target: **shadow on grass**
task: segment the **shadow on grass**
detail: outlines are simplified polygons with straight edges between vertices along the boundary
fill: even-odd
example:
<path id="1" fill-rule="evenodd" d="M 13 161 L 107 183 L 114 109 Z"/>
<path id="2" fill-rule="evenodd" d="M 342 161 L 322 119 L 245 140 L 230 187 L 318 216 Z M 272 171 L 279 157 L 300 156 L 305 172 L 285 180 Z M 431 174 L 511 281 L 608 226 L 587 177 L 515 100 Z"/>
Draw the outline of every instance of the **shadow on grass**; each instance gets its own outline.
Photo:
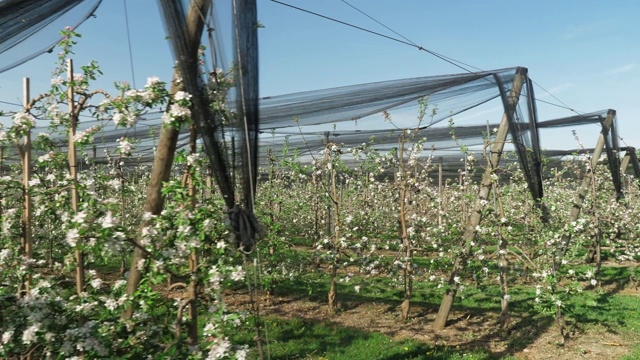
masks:
<path id="1" fill-rule="evenodd" d="M 533 288 L 513 286 L 512 290 L 511 315 L 511 325 L 507 331 L 498 329 L 497 318 L 499 311 L 499 289 L 492 287 L 476 290 L 469 290 L 465 299 L 457 298 L 452 315 L 446 326 L 463 335 L 467 330 L 470 336 L 459 336 L 454 343 L 467 351 L 483 350 L 484 358 L 504 358 L 523 351 L 553 327 L 555 322 L 553 316 L 544 316 L 533 310 L 535 294 Z M 614 333 L 623 328 L 640 330 L 640 318 L 636 314 L 640 312 L 638 301 L 624 300 L 630 296 L 615 296 L 628 286 L 629 269 L 622 267 L 603 267 L 601 281 L 604 291 L 589 291 L 568 306 L 566 314 L 579 335 L 582 325 L 597 324 Z M 382 305 L 384 314 L 393 314 L 399 317 L 402 292 L 384 280 L 368 283 L 364 291 L 357 293 L 353 290 L 353 284 L 339 284 L 338 295 L 339 311 L 350 312 L 368 304 Z M 376 348 L 369 343 L 372 336 L 379 336 L 373 326 L 365 327 L 368 331 L 363 334 L 361 330 L 349 329 L 340 340 L 314 333 L 302 336 L 300 341 L 308 341 L 306 354 L 338 359 L 343 357 L 331 357 L 323 354 L 339 354 L 344 349 L 361 346 Z M 433 343 L 448 342 L 451 338 L 431 331 L 429 324 L 436 314 L 443 292 L 433 287 L 417 284 L 412 301 L 412 319 L 420 321 L 419 331 L 428 331 Z M 318 272 L 310 276 L 289 281 L 279 284 L 277 294 L 298 297 L 304 293 L 306 301 L 325 306 L 328 283 Z M 437 354 L 431 345 L 421 343 L 380 358 L 380 352 L 373 353 L 371 359 L 404 359 L 421 358 L 448 359 L 459 355 L 449 353 Z M 505 350 L 488 353 L 487 343 L 500 342 Z M 403 330 L 414 331 L 401 325 L 398 329 L 385 329 L 383 333 L 393 337 Z M 289 333 L 279 341 L 289 342 L 296 333 Z M 309 316 L 315 320 L 323 321 L 321 316 Z M 275 310 L 276 317 L 286 315 Z M 339 325 L 324 321 L 334 327 Z"/>
<path id="2" fill-rule="evenodd" d="M 296 359 L 366 360 L 437 359 L 473 359 L 477 360 L 492 359 L 492 356 L 481 352 L 471 353 L 459 347 L 433 346 L 412 340 L 394 340 L 382 334 L 364 331 L 356 328 L 346 327 L 326 321 L 322 321 L 295 319 L 289 320 L 273 317 L 266 320 L 269 331 L 269 347 L 264 350 L 269 352 L 270 358 L 275 360 Z M 249 344 L 248 339 L 234 339 L 237 344 Z"/>
<path id="3" fill-rule="evenodd" d="M 597 289 L 591 286 L 587 287 L 585 292 L 568 306 L 564 311 L 569 321 L 569 326 L 572 330 L 573 336 L 583 331 L 586 326 L 597 325 L 614 334 L 618 334 L 620 329 L 624 328 L 631 331 L 636 331 L 640 329 L 640 319 L 637 315 L 640 311 L 640 303 L 635 296 L 617 295 L 629 286 L 629 269 L 625 267 L 612 267 L 603 267 L 601 277 L 601 288 Z M 506 351 L 492 353 L 499 357 L 516 354 L 529 346 L 554 325 L 556 319 L 552 316 L 545 316 L 532 311 L 531 306 L 535 296 L 530 294 L 511 303 L 512 314 L 522 316 L 503 335 L 507 343 Z M 559 331 L 557 340 L 561 339 Z"/>

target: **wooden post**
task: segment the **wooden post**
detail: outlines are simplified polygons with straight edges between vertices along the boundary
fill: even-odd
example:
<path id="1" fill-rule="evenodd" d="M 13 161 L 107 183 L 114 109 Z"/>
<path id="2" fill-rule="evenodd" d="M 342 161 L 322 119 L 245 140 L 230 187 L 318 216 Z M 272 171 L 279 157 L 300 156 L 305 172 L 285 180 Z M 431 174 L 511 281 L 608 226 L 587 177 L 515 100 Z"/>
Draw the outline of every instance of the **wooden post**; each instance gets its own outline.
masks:
<path id="1" fill-rule="evenodd" d="M 125 212 L 127 200 L 125 189 L 126 189 L 126 184 L 124 171 L 122 163 L 124 162 L 125 154 L 120 153 L 119 159 L 116 159 L 117 163 L 116 168 L 117 168 L 120 179 L 120 218 L 121 225 L 124 226 L 126 216 Z M 126 272 L 126 250 L 122 249 L 120 255 L 121 256 L 120 263 L 120 273 L 123 274 Z M 94 159 L 95 155 L 96 148 L 94 145 Z"/>
<path id="2" fill-rule="evenodd" d="M 635 177 L 635 181 L 636 183 L 640 184 L 639 179 L 640 181 L 640 165 L 636 151 L 636 149 L 632 147 L 628 147 L 627 150 L 627 155 L 629 155 L 631 164 L 633 169 L 633 174 Z"/>
<path id="3" fill-rule="evenodd" d="M 626 176 L 627 173 L 627 169 L 629 165 L 631 157 L 629 148 L 627 149 L 625 154 L 622 160 L 621 159 L 620 172 L 622 177 L 627 179 L 630 177 Z M 624 188 L 627 189 L 630 187 L 630 183 L 631 182 L 627 181 L 623 183 Z"/>
<path id="4" fill-rule="evenodd" d="M 188 329 L 188 342 L 190 346 L 198 346 L 198 312 L 197 308 L 198 300 L 198 258 L 197 249 L 193 249 L 189 256 L 189 269 L 191 274 L 188 292 L 190 300 L 189 309 L 189 315 L 190 321 Z M 190 200 L 191 211 L 194 211 L 196 204 L 196 189 L 193 177 L 193 172 L 197 170 L 190 165 L 187 165 L 188 187 L 188 192 Z M 191 123 L 190 130 L 190 153 L 194 155 L 197 151 L 196 146 L 197 134 L 195 125 Z"/>
<path id="5" fill-rule="evenodd" d="M 491 190 L 493 181 L 492 176 L 498 167 L 504 146 L 507 138 L 509 127 L 509 120 L 515 111 L 521 91 L 527 76 L 527 68 L 518 68 L 514 78 L 512 88 L 505 104 L 505 110 L 494 142 L 491 147 L 491 153 L 489 157 L 489 163 L 486 168 L 481 182 L 476 202 L 468 218 L 462 240 L 464 247 L 464 253 L 457 258 L 456 260 L 448 282 L 448 288 L 443 298 L 437 315 L 433 325 L 434 330 L 440 330 L 444 329 L 457 293 L 458 287 L 459 275 L 466 265 L 472 251 L 471 243 L 476 234 L 476 226 L 478 226 L 482 217 L 482 212 L 487 201 Z"/>
<path id="6" fill-rule="evenodd" d="M 333 232 L 333 223 L 332 206 L 331 201 L 327 202 L 326 211 L 326 217 L 325 222 L 326 220 L 325 229 L 325 235 L 330 237 Z M 324 140 L 325 150 L 326 150 L 329 143 L 329 131 L 325 131 L 324 134 Z M 330 183 L 331 179 L 331 175 L 328 174 L 326 177 L 327 179 L 327 183 Z"/>
<path id="7" fill-rule="evenodd" d="M 400 225 L 400 235 L 402 242 L 405 257 L 404 262 L 403 276 L 404 284 L 404 298 L 401 307 L 403 321 L 407 321 L 410 310 L 410 304 L 412 293 L 413 278 L 412 249 L 410 240 L 408 236 L 406 217 L 407 185 L 407 172 L 405 168 L 404 157 L 405 135 L 405 131 L 403 131 L 399 139 L 398 164 L 398 171 L 400 178 L 395 184 L 400 187 L 400 195 L 399 193 L 400 207 L 399 219 Z"/>
<path id="8" fill-rule="evenodd" d="M 78 212 L 78 196 L 77 165 L 75 141 L 74 140 L 78 120 L 74 100 L 73 69 L 73 63 L 71 59 L 67 59 L 67 65 L 69 86 L 68 91 L 69 124 L 68 155 L 69 169 L 71 180 L 71 206 L 73 214 Z M 84 255 L 77 247 L 75 251 L 76 263 L 76 287 L 78 296 L 84 291 L 85 283 L 84 260 Z"/>
<path id="9" fill-rule="evenodd" d="M 30 194 L 31 166 L 31 130 L 28 130 L 23 139 L 22 163 L 23 177 L 24 201 L 23 224 L 23 248 L 27 259 L 32 259 L 33 254 L 32 243 L 32 202 Z M 23 98 L 25 110 L 27 109 L 30 99 L 30 81 L 28 77 L 23 78 Z M 25 291 L 29 294 L 31 286 L 32 278 L 31 274 L 28 274 L 25 285 Z"/>
<path id="10" fill-rule="evenodd" d="M 439 196 L 438 211 L 438 223 L 440 227 L 442 225 L 442 221 L 443 199 L 443 158 L 441 157 L 439 158 L 438 175 L 438 192 Z"/>
<path id="11" fill-rule="evenodd" d="M 605 139 L 613 123 L 616 114 L 615 110 L 609 110 L 606 118 L 602 125 L 602 129 L 596 145 L 594 149 L 590 164 L 591 169 L 586 171 L 585 175 L 578 191 L 577 197 L 574 201 L 567 223 L 575 222 L 578 218 L 581 212 L 582 206 L 587 195 L 592 182 L 593 181 L 596 167 L 605 145 Z M 559 258 L 563 257 L 571 240 L 571 234 L 564 234 L 560 243 L 560 254 Z M 554 263 L 554 269 L 558 269 L 560 264 L 558 263 Z"/>
<path id="12" fill-rule="evenodd" d="M 622 160 L 620 168 L 621 174 L 626 174 L 627 169 L 630 161 L 630 156 L 629 151 L 628 149 Z"/>
<path id="13" fill-rule="evenodd" d="M 332 196 L 331 200 L 333 207 L 333 217 L 332 232 L 333 240 L 332 244 L 331 269 L 331 274 L 330 289 L 328 295 L 328 312 L 330 316 L 334 315 L 336 304 L 337 289 L 336 280 L 338 263 L 339 265 L 340 252 L 338 248 L 340 241 L 340 232 L 341 228 L 340 217 L 340 212 L 341 200 L 339 197 L 337 186 L 337 173 L 329 145 L 325 146 L 325 157 L 330 161 L 332 165 L 330 173 L 330 183 Z"/>
<path id="14" fill-rule="evenodd" d="M 168 181 L 171 171 L 176 149 L 179 130 L 174 127 L 162 126 L 157 149 L 154 160 L 143 211 L 154 215 L 159 215 L 163 208 L 162 186 L 164 182 Z M 207 13 L 211 5 L 211 1 L 207 0 L 192 0 L 186 22 L 188 36 L 193 47 L 192 51 L 196 52 L 200 43 L 199 40 L 204 28 L 204 20 L 201 15 Z M 142 271 L 136 266 L 140 261 L 146 259 L 145 251 L 136 246 L 133 253 L 127 285 L 127 295 L 132 296 L 137 289 L 139 284 L 142 279 Z M 133 307 L 129 306 L 123 313 L 123 319 L 129 319 L 133 314 Z M 170 93 L 174 94 L 181 88 L 172 83 Z M 143 221 L 140 228 L 142 229 L 149 225 L 149 221 Z"/>
<path id="15" fill-rule="evenodd" d="M 258 166 L 257 150 L 252 147 L 258 145 L 259 100 L 258 35 L 257 0 L 232 0 L 235 40 L 235 70 L 237 117 L 241 123 L 242 136 L 244 137 L 243 146 L 241 150 L 243 166 L 242 171 L 243 180 L 242 184 L 243 204 L 248 211 L 253 212 L 255 197 Z"/>

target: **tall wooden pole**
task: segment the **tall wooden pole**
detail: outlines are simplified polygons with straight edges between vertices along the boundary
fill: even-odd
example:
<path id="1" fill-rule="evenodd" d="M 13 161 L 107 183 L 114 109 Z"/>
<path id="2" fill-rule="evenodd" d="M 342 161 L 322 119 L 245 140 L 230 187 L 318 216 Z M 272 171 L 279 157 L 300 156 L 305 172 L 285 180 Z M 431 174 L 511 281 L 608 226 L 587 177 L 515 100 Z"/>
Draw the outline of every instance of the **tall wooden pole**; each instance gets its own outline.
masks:
<path id="1" fill-rule="evenodd" d="M 23 139 L 22 163 L 23 177 L 24 201 L 23 224 L 23 246 L 26 258 L 31 259 L 33 255 L 32 242 L 32 202 L 30 194 L 31 166 L 31 130 L 28 130 Z M 30 81 L 28 77 L 23 78 L 23 98 L 25 110 L 29 106 L 30 98 Z M 29 293 L 31 286 L 32 278 L 31 274 L 28 274 L 25 285 L 26 292 Z"/>
<path id="2" fill-rule="evenodd" d="M 620 168 L 621 174 L 626 174 L 626 173 L 630 160 L 629 150 L 627 150 L 627 152 L 622 159 Z"/>
<path id="3" fill-rule="evenodd" d="M 395 184 L 400 187 L 400 195 L 399 193 L 400 207 L 399 219 L 400 225 L 400 235 L 404 250 L 405 257 L 404 262 L 403 276 L 404 284 L 404 298 L 401 307 L 403 321 L 407 320 L 409 315 L 410 309 L 413 286 L 413 268 L 412 257 L 413 251 L 409 237 L 407 227 L 406 215 L 407 187 L 407 173 L 404 161 L 404 150 L 406 138 L 405 130 L 400 135 L 399 141 L 398 162 L 398 172 L 401 178 Z"/>
<path id="4" fill-rule="evenodd" d="M 594 180 L 595 170 L 605 145 L 605 139 L 612 125 L 616 115 L 616 110 L 609 110 L 605 119 L 602 125 L 602 129 L 592 155 L 590 163 L 590 169 L 587 170 L 584 177 L 572 206 L 567 223 L 575 222 L 578 218 L 581 212 L 584 201 Z M 563 235 L 560 244 L 560 258 L 563 257 L 566 252 L 571 239 L 571 233 Z M 554 262 L 554 269 L 559 268 L 559 263 Z"/>
<path id="5" fill-rule="evenodd" d="M 170 179 L 169 178 L 175 154 L 179 132 L 179 128 L 164 126 L 161 129 L 157 150 L 155 155 L 143 211 L 155 215 L 159 215 L 163 208 L 162 184 Z M 192 0 L 187 17 L 186 25 L 189 38 L 192 47 L 192 51 L 197 52 L 204 26 L 204 20 L 200 14 L 206 14 L 211 6 L 211 0 Z M 142 272 L 137 266 L 140 261 L 146 259 L 145 251 L 137 247 L 134 249 L 127 285 L 127 295 L 131 296 L 137 289 L 139 284 L 142 279 Z M 128 319 L 133 315 L 133 307 L 129 306 L 123 314 L 123 318 Z M 174 94 L 182 88 L 173 84 L 170 90 L 170 94 Z M 143 221 L 141 225 L 141 229 L 149 226 L 149 221 Z"/>
<path id="6" fill-rule="evenodd" d="M 188 329 L 188 342 L 190 346 L 198 346 L 198 312 L 197 308 L 198 300 L 198 258 L 197 249 L 192 249 L 189 258 L 189 268 L 191 275 L 188 291 L 190 300 L 189 311 L 189 315 L 190 321 Z M 188 175 L 188 191 L 190 202 L 191 211 L 195 211 L 196 201 L 196 189 L 193 174 L 196 170 L 193 166 L 189 165 L 187 167 Z M 195 154 L 197 150 L 196 148 L 197 134 L 196 126 L 193 123 L 190 127 L 190 153 Z"/>
<path id="7" fill-rule="evenodd" d="M 439 198 L 438 207 L 438 225 L 441 226 L 442 224 L 443 199 L 443 158 L 441 157 L 439 158 L 438 173 L 438 194 Z"/>
<path id="8" fill-rule="evenodd" d="M 466 266 L 472 251 L 472 247 L 471 243 L 476 234 L 476 226 L 478 226 L 482 218 L 482 214 L 484 207 L 487 202 L 493 183 L 492 176 L 497 169 L 507 137 L 509 128 L 509 120 L 515 111 L 521 91 L 527 77 L 527 68 L 518 68 L 512 86 L 501 122 L 497 132 L 495 140 L 491 147 L 491 153 L 489 157 L 489 161 L 481 182 L 476 202 L 468 218 L 462 240 L 464 247 L 464 253 L 459 256 L 456 260 L 448 282 L 448 288 L 445 293 L 435 320 L 433 326 L 434 330 L 442 330 L 445 326 L 451 310 L 458 288 L 459 275 Z"/>
<path id="9" fill-rule="evenodd" d="M 636 181 L 640 180 L 640 165 L 636 151 L 636 149 L 632 147 L 628 147 L 627 152 L 625 158 L 628 156 L 629 158 L 628 162 L 630 162 L 632 166 L 633 170 L 633 172 Z M 626 170 L 628 166 L 628 164 L 623 168 Z"/>
<path id="10" fill-rule="evenodd" d="M 333 233 L 333 224 L 332 205 L 329 200 L 326 207 L 326 217 L 325 236 L 328 237 Z M 326 150 L 329 143 L 329 131 L 324 131 L 324 138 L 323 142 Z M 327 174 L 326 176 L 328 185 L 331 181 L 331 175 Z"/>
<path id="11" fill-rule="evenodd" d="M 233 9 L 235 41 L 236 89 L 237 113 L 238 119 L 242 122 L 243 136 L 243 179 L 243 200 L 245 208 L 249 211 L 253 211 L 258 166 L 257 149 L 259 131 L 259 115 L 258 36 L 257 0 L 233 0 Z"/>
<path id="12" fill-rule="evenodd" d="M 74 138 L 76 133 L 77 123 L 78 120 L 74 100 L 73 67 L 72 59 L 67 59 L 68 79 L 69 84 L 68 91 L 69 126 L 68 153 L 69 170 L 71 181 L 71 207 L 73 213 L 77 213 L 79 208 L 78 204 L 79 198 L 78 192 L 77 169 L 76 148 Z M 84 260 L 84 254 L 77 247 L 81 244 L 77 244 L 75 252 L 76 262 L 76 288 L 78 296 L 84 291 L 85 283 Z"/>

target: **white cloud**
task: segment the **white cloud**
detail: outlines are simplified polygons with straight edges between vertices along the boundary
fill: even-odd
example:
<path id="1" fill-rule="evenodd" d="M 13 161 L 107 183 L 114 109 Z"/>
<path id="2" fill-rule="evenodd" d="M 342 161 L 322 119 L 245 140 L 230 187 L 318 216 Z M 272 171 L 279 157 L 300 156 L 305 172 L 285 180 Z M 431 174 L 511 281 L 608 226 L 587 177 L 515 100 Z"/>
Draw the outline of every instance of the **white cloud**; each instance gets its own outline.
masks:
<path id="1" fill-rule="evenodd" d="M 579 26 L 569 25 L 566 29 L 562 37 L 565 40 L 570 40 L 579 36 L 585 33 L 595 26 L 593 25 L 583 25 Z"/>
<path id="2" fill-rule="evenodd" d="M 539 88 L 535 89 L 536 98 L 543 98 L 548 97 L 552 95 L 556 95 L 574 87 L 574 84 L 570 82 L 566 82 L 554 86 L 550 88 L 543 90 Z"/>
<path id="3" fill-rule="evenodd" d="M 631 71 L 635 69 L 636 65 L 635 63 L 630 63 L 619 67 L 607 70 L 606 73 L 611 75 L 616 74 L 626 73 Z"/>

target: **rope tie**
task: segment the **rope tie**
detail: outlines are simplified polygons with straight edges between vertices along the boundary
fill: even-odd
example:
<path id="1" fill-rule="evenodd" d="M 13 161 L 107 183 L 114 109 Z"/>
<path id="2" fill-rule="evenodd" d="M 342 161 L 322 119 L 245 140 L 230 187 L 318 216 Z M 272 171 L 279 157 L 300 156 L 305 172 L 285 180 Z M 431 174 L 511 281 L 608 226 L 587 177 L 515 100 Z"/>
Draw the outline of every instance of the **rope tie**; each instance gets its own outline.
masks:
<path id="1" fill-rule="evenodd" d="M 230 241 L 237 249 L 246 254 L 252 253 L 258 240 L 262 233 L 262 229 L 256 217 L 252 212 L 240 207 L 237 203 L 231 209 L 227 211 L 227 225 L 231 231 Z"/>

